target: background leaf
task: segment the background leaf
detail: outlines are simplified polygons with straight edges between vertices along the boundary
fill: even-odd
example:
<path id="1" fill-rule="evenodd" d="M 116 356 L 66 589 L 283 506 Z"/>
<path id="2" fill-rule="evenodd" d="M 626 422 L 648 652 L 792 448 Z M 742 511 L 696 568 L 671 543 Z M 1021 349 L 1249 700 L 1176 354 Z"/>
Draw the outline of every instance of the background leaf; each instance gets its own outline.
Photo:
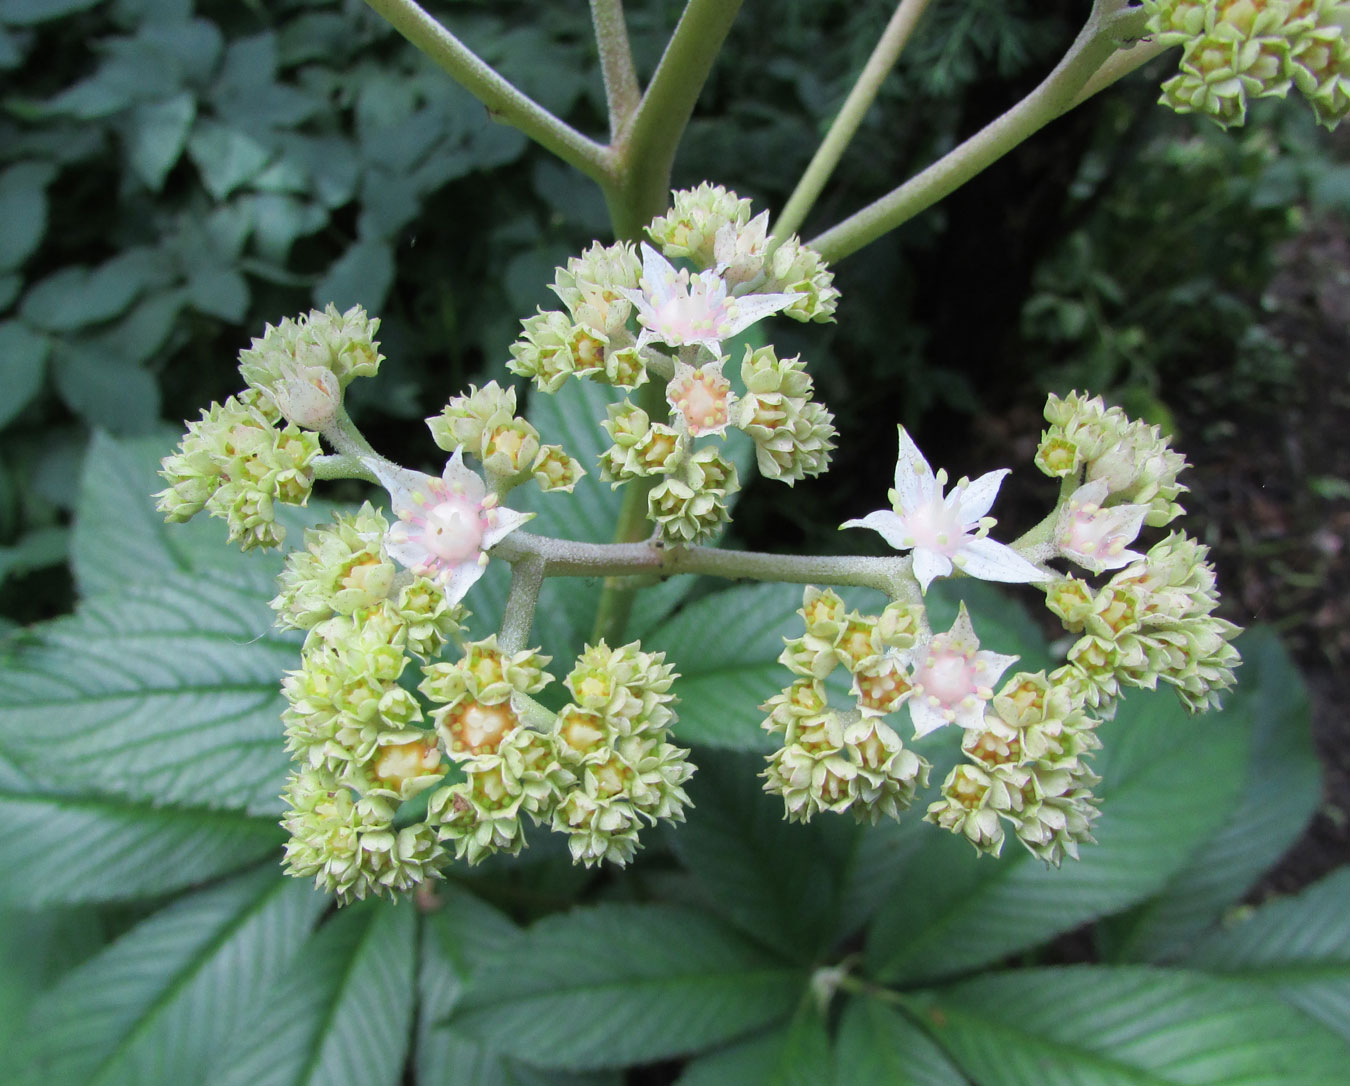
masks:
<path id="1" fill-rule="evenodd" d="M 1238 805 L 1211 838 L 1197 849 L 1192 862 L 1184 866 L 1157 895 L 1135 911 L 1106 926 L 1104 940 L 1115 958 L 1160 961 L 1184 957 L 1199 936 L 1216 924 L 1222 910 L 1234 902 L 1294 844 L 1312 817 L 1321 795 L 1321 771 L 1312 740 L 1307 692 L 1285 649 L 1271 629 L 1259 628 L 1248 631 L 1237 643 L 1243 658 L 1240 686 L 1225 703 L 1224 718 L 1252 729 L 1252 748 Z"/>
<path id="2" fill-rule="evenodd" d="M 855 1083 L 886 1083 L 890 1086 L 967 1086 L 969 1080 L 957 1069 L 928 1035 L 897 1010 L 875 998 L 850 998 L 845 1008 L 835 1045 L 834 1082 L 840 1086 Z"/>
<path id="3" fill-rule="evenodd" d="M 603 905 L 544 919 L 477 974 L 449 1022 L 452 1026 L 496 1049 L 531 1063 L 565 1069 L 594 1069 L 668 1058 L 734 1038 L 785 1015 L 800 996 L 805 976 L 699 912 L 671 906 Z"/>
<path id="4" fill-rule="evenodd" d="M 37 1004 L 33 1016 L 32 1071 L 45 1082 L 98 1083 L 102 1086 L 200 1081 L 202 1069 L 227 1042 L 232 1042 L 255 1005 L 259 989 L 286 972 L 325 901 L 308 886 L 268 869 L 186 898 L 146 920 L 94 958 L 69 974 Z"/>
<path id="5" fill-rule="evenodd" d="M 1192 973 L 1140 967 L 1080 967 L 1020 971 L 984 977 L 938 992 L 923 1011 L 926 1028 L 970 1079 L 984 1086 L 1068 1086 L 1172 1084 L 1243 1086 L 1329 1086 L 1343 1081 L 1348 1050 L 1339 1038 L 1273 999 L 1262 999 L 1242 987 Z"/>
<path id="6" fill-rule="evenodd" d="M 1109 913 L 1123 909 L 1160 889 L 1191 857 L 1197 845 L 1211 836 L 1235 805 L 1245 772 L 1249 721 L 1244 715 L 1215 712 L 1191 719 L 1170 692 L 1132 691 L 1113 720 L 1100 726 L 1103 746 L 1097 757 L 1102 814 L 1094 830 L 1099 843 L 1082 847 L 1079 861 L 1066 861 L 1060 869 L 1046 867 L 1011 838 L 1001 858 L 977 856 L 965 841 L 949 834 L 931 834 L 908 856 L 905 877 L 898 878 L 894 895 L 878 914 L 867 943 L 869 968 L 882 980 L 911 982 L 985 965 Z"/>
<path id="7" fill-rule="evenodd" d="M 343 909 L 297 950 L 293 964 L 269 986 L 254 990 L 251 1011 L 211 1065 L 200 1065 L 195 1080 L 216 1086 L 394 1086 L 399 1082 L 412 1032 L 416 931 L 415 908 L 372 899 Z"/>
<path id="8" fill-rule="evenodd" d="M 1245 982 L 1254 989 L 1268 991 L 1309 1014 L 1350 1041 L 1350 885 L 1350 868 L 1342 867 L 1297 895 L 1246 911 L 1230 929 L 1212 933 L 1195 947 L 1186 964 Z"/>
<path id="9" fill-rule="evenodd" d="M 677 1081 L 677 1086 L 741 1086 L 748 1083 L 765 1086 L 819 1086 L 831 1080 L 831 1047 L 826 1025 L 812 1000 L 804 1000 L 793 1017 L 787 1024 L 690 1061 Z"/>

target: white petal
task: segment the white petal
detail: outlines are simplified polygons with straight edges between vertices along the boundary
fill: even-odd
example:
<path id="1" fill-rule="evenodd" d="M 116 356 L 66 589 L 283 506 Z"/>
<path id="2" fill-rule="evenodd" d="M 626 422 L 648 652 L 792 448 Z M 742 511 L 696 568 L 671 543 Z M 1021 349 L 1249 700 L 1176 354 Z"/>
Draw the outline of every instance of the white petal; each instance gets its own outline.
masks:
<path id="1" fill-rule="evenodd" d="M 935 476 L 929 464 L 904 427 L 898 426 L 899 446 L 894 481 L 902 512 L 910 512 L 929 499 L 936 483 Z"/>
<path id="2" fill-rule="evenodd" d="M 913 571 L 921 586 L 921 590 L 925 592 L 935 578 L 949 576 L 953 568 L 951 560 L 937 551 L 926 548 L 916 548 L 914 552 Z"/>
<path id="3" fill-rule="evenodd" d="M 964 601 L 961 601 L 958 608 L 958 614 L 947 634 L 950 643 L 956 648 L 963 652 L 979 652 L 979 641 L 975 631 Z"/>
<path id="4" fill-rule="evenodd" d="M 977 673 L 978 681 L 983 685 L 992 689 L 996 687 L 1006 670 L 1021 658 L 1017 655 L 1005 655 L 986 650 L 982 650 L 976 653 L 976 664 L 980 665 Z"/>
<path id="5" fill-rule="evenodd" d="M 907 549 L 912 546 L 912 538 L 906 529 L 904 520 L 891 509 L 874 511 L 862 518 L 850 520 L 842 524 L 840 528 L 860 527 L 872 529 L 880 534 L 892 548 L 899 550 Z"/>
<path id="6" fill-rule="evenodd" d="M 974 524 L 987 514 L 993 503 L 1003 480 L 1010 473 L 1012 469 L 1001 469 L 985 474 L 972 482 L 965 488 L 960 497 L 960 519 L 963 524 Z"/>
<path id="7" fill-rule="evenodd" d="M 416 510 L 420 505 L 416 495 L 429 496 L 431 486 L 436 480 L 431 476 L 396 465 L 377 457 L 362 457 L 362 464 L 374 474 L 382 486 L 390 493 L 392 506 L 397 516 L 404 510 Z"/>
<path id="8" fill-rule="evenodd" d="M 506 508 L 498 508 L 495 512 L 496 524 L 483 534 L 482 549 L 486 551 L 536 515 L 535 513 L 524 513 Z"/>
<path id="9" fill-rule="evenodd" d="M 1070 497 L 1070 504 L 1075 504 L 1080 507 L 1090 503 L 1100 506 L 1107 498 L 1109 491 L 1108 485 L 1105 479 L 1098 479 L 1078 487 Z"/>
<path id="10" fill-rule="evenodd" d="M 660 301 L 667 301 L 672 295 L 674 283 L 678 273 L 672 264 L 661 253 L 645 242 L 641 242 L 641 248 L 643 267 L 643 278 L 646 282 L 646 286 L 652 297 Z"/>
<path id="11" fill-rule="evenodd" d="M 961 548 L 957 556 L 961 570 L 971 576 L 986 580 L 1013 583 L 1028 583 L 1045 581 L 1052 579 L 1051 575 L 1042 571 L 1005 545 L 988 538 L 969 539 Z"/>
<path id="12" fill-rule="evenodd" d="M 482 479 L 471 469 L 463 464 L 463 447 L 459 445 L 447 462 L 443 471 L 442 478 L 451 491 L 460 493 L 473 502 L 481 502 L 486 493 L 486 487 Z"/>
<path id="13" fill-rule="evenodd" d="M 731 319 L 723 329 L 724 338 L 728 338 L 737 334 L 754 323 L 790 305 L 797 300 L 798 295 L 787 293 L 750 294 L 735 300 L 732 307 Z"/>
<path id="14" fill-rule="evenodd" d="M 462 600 L 469 590 L 484 574 L 486 566 L 476 561 L 471 560 L 460 564 L 443 572 L 440 578 L 448 602 L 451 606 Z"/>
<path id="15" fill-rule="evenodd" d="M 909 698 L 906 704 L 909 706 L 911 719 L 915 729 L 915 739 L 920 738 L 950 723 L 940 710 L 932 706 L 921 696 Z"/>
<path id="16" fill-rule="evenodd" d="M 406 539 L 397 539 L 391 536 L 386 536 L 385 547 L 387 554 L 406 569 L 417 569 L 423 567 L 429 557 L 429 553 L 425 547 Z"/>

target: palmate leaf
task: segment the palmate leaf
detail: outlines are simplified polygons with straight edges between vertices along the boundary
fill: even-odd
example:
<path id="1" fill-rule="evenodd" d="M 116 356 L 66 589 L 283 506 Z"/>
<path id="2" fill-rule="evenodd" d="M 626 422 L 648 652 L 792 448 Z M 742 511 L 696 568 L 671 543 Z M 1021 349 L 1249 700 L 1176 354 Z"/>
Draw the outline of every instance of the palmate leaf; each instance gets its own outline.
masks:
<path id="1" fill-rule="evenodd" d="M 703 764 L 687 787 L 693 805 L 684 824 L 674 828 L 669 838 L 677 855 L 711 906 L 752 938 L 795 960 L 810 963 L 835 934 L 842 861 L 853 838 L 861 832 L 851 819 L 821 817 L 804 826 L 785 822 L 781 798 L 764 794 L 760 777 L 763 760 L 726 753 Z"/>
<path id="2" fill-rule="evenodd" d="M 437 889 L 435 907 L 422 918 L 418 981 L 417 1039 L 414 1065 L 419 1083 L 451 1083 L 466 1086 L 618 1086 L 620 1075 L 607 1072 L 583 1073 L 550 1072 L 515 1061 L 463 1036 L 446 1021 L 475 971 L 524 933 L 508 918 L 469 893 L 451 884 Z"/>
<path id="3" fill-rule="evenodd" d="M 201 1081 L 202 1068 L 237 1034 L 256 1005 L 258 991 L 289 968 L 310 926 L 327 901 L 306 885 L 268 869 L 185 898 L 148 919 L 67 976 L 38 1002 L 32 1016 L 26 1063 L 35 1082 L 64 1082 L 103 1086 Z"/>
<path id="4" fill-rule="evenodd" d="M 801 997 L 806 973 L 757 947 L 701 912 L 673 906 L 602 905 L 544 919 L 476 975 L 449 1020 L 454 1028 L 492 1048 L 544 1067 L 579 1070 L 608 1068 L 672 1057 L 730 1040 L 785 1016 Z"/>
<path id="5" fill-rule="evenodd" d="M 1199 974 L 1147 967 L 1074 967 L 1019 971 L 982 977 L 938 992 L 916 1008 L 928 1033 L 943 1047 L 969 1080 L 988 1086 L 1212 1086 L 1331 1086 L 1342 1082 L 1350 1049 L 1336 1036 L 1272 997 L 1263 997 L 1242 986 Z"/>
<path id="6" fill-rule="evenodd" d="M 1094 830 L 1099 843 L 1082 847 L 1080 861 L 1066 860 L 1060 869 L 1047 868 L 1010 837 L 1001 858 L 979 857 L 964 840 L 936 831 L 907 856 L 905 873 L 873 924 L 866 955 L 874 975 L 891 982 L 909 982 L 961 972 L 1044 942 L 1057 934 L 1134 904 L 1159 890 L 1189 859 L 1198 845 L 1211 836 L 1235 806 L 1245 772 L 1250 719 L 1243 715 L 1214 712 L 1193 719 L 1186 715 L 1170 692 L 1134 692 L 1122 705 L 1116 719 L 1100 727 L 1104 748 L 1097 757 L 1102 814 Z"/>
<path id="7" fill-rule="evenodd" d="M 394 1086 L 400 1081 L 412 1032 L 417 915 L 412 904 L 373 900 L 342 909 L 309 940 L 297 947 L 290 968 L 268 986 L 255 989 L 250 1014 L 242 1020 L 231 1041 L 190 1080 L 214 1086 Z"/>
<path id="8" fill-rule="evenodd" d="M 968 1081 L 927 1034 L 894 1008 L 875 999 L 856 998 L 849 1001 L 843 1013 L 835 1046 L 834 1081 L 840 1086 L 853 1083 L 885 1083 L 889 1086 L 967 1086 Z"/>
<path id="9" fill-rule="evenodd" d="M 1299 837 L 1319 803 L 1321 773 L 1311 735 L 1307 692 L 1288 655 L 1271 629 L 1252 629 L 1237 642 L 1244 661 L 1239 688 L 1224 705 L 1229 719 L 1250 718 L 1253 735 L 1246 780 L 1236 809 L 1212 837 L 1197 849 L 1194 861 L 1179 871 L 1157 895 L 1136 911 L 1107 926 L 1113 958 L 1160 961 L 1183 957 L 1200 935 L 1217 924 L 1221 911 L 1237 900 Z"/>
<path id="10" fill-rule="evenodd" d="M 788 1023 L 689 1062 L 676 1086 L 740 1086 L 751 1083 L 761 1086 L 821 1086 L 831 1080 L 831 1054 L 829 1033 L 814 1002 L 805 999 Z M 857 1079 L 848 1081 L 862 1083 L 870 1080 Z"/>
<path id="11" fill-rule="evenodd" d="M 1241 921 L 1229 929 L 1213 933 L 1196 946 L 1185 964 L 1217 973 L 1279 997 L 1330 1027 L 1350 1042 L 1350 907 L 1350 868 L 1341 868 L 1296 896 L 1270 903 L 1245 915 Z"/>

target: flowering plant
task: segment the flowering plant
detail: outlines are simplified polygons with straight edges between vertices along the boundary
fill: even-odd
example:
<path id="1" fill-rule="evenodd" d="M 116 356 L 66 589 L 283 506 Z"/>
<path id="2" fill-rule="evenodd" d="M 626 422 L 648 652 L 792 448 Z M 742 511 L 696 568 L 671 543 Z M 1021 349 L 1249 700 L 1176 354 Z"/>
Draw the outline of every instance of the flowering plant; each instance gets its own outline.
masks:
<path id="1" fill-rule="evenodd" d="M 1309 984 L 1269 990 L 1247 973 L 1302 960 L 1282 944 L 1343 887 L 1335 878 L 1251 921 L 1263 944 L 1218 929 L 1217 916 L 1275 856 L 1247 831 L 1273 821 L 1274 855 L 1308 813 L 1252 783 L 1280 774 L 1306 796 L 1307 764 L 1259 729 L 1258 709 L 1285 723 L 1298 713 L 1234 691 L 1238 628 L 1223 617 L 1207 549 L 1181 527 L 1184 460 L 1164 432 L 1085 392 L 1049 396 L 1033 465 L 1059 487 L 1039 523 L 1015 535 L 990 516 L 1009 466 L 952 484 L 901 425 L 889 505 L 842 521 L 853 554 L 783 554 L 728 545 L 738 495 L 751 480 L 812 487 L 847 435 L 819 394 L 807 361 L 769 342 L 785 326 L 849 319 L 831 267 L 939 200 L 1020 140 L 1171 44 L 1185 47 L 1164 102 L 1236 124 L 1248 98 L 1300 90 L 1327 125 L 1349 112 L 1350 30 L 1343 3 L 1097 1 L 1062 63 L 1024 102 L 910 181 L 807 242 L 797 233 L 927 2 L 904 0 L 795 193 L 776 219 L 715 182 L 667 194 L 671 159 L 737 4 L 691 0 L 647 89 L 640 92 L 619 2 L 592 2 L 612 131 L 607 146 L 583 136 L 517 90 L 412 0 L 367 2 L 499 115 L 601 185 L 618 238 L 569 257 L 550 285 L 560 307 L 524 315 L 503 373 L 451 395 L 426 425 L 439 454 L 428 473 L 384 457 L 348 411 L 353 382 L 381 379 L 380 321 L 360 307 L 318 309 L 271 325 L 239 355 L 240 391 L 204 410 L 160 466 L 159 514 L 175 524 L 215 517 L 243 551 L 288 550 L 274 566 L 231 558 L 213 576 L 199 527 L 109 535 L 97 576 L 141 582 L 136 567 L 159 567 L 151 593 L 100 597 L 74 621 L 134 630 L 148 640 L 109 648 L 100 694 L 146 699 L 200 665 L 192 637 L 225 641 L 187 756 L 167 741 L 130 788 L 137 818 L 66 807 L 107 837 L 100 873 L 129 897 L 192 890 L 70 974 L 36 1009 L 35 1068 L 84 1081 L 154 1071 L 162 1080 L 395 1081 L 409 1058 L 428 1081 L 470 1068 L 482 1080 L 596 1076 L 636 1063 L 689 1056 L 682 1081 L 1041 1081 L 1050 1074 L 1091 1079 L 1106 1065 L 1184 1082 L 1198 1060 L 1230 1082 L 1280 1075 L 1293 1036 L 1308 1081 L 1331 1080 L 1345 1053 L 1344 1027 L 1304 1016 Z M 1103 963 L 968 976 L 1103 917 Z M 143 455 L 113 442 L 90 468 L 90 502 L 116 502 L 116 472 Z M 982 581 L 1016 587 L 1064 630 L 1055 645 Z M 25 767 L 62 766 L 58 739 L 11 731 Z M 215 990 L 216 1021 L 174 1050 L 178 1015 Z M 60 682 L 37 651 L 18 668 L 17 702 Z M 1256 636 L 1247 654 L 1270 679 L 1290 684 L 1278 648 Z M 370 487 L 360 506 L 311 501 L 317 483 Z M 109 1022 L 67 1049 L 52 1043 L 101 1011 Z M 756 582 L 694 595 L 693 578 Z M 1104 1032 L 1094 1016 L 1104 1005 L 1126 1025 Z M 1206 856 L 1229 865 L 1218 879 L 1196 869 Z M 134 730 L 146 717 L 130 710 L 110 726 Z"/>

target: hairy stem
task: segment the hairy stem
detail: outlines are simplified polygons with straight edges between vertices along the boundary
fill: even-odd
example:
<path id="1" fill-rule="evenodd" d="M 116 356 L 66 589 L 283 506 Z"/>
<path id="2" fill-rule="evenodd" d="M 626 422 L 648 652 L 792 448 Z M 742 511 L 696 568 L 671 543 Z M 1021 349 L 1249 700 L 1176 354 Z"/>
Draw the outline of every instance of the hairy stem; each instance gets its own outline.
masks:
<path id="1" fill-rule="evenodd" d="M 513 564 L 510 588 L 498 637 L 498 645 L 504 653 L 513 653 L 522 650 L 528 641 L 544 576 L 545 561 L 540 555 L 525 557 Z"/>
<path id="2" fill-rule="evenodd" d="M 894 66 L 930 0 L 900 0 L 869 59 L 785 206 L 772 231 L 775 236 L 784 237 L 798 231 L 837 165 L 888 74 Z"/>
<path id="3" fill-rule="evenodd" d="M 630 44 L 623 12 L 622 0 L 590 0 L 592 19 L 605 89 L 609 120 L 611 142 L 617 142 L 626 128 L 640 101 L 640 92 L 633 63 Z"/>
<path id="4" fill-rule="evenodd" d="M 644 224 L 665 209 L 675 153 L 713 63 L 738 12 L 742 0 L 689 0 L 627 131 L 614 148 L 619 160 L 619 177 L 605 190 L 617 237 L 637 238 Z"/>
<path id="5" fill-rule="evenodd" d="M 518 89 L 472 51 L 413 0 L 365 0 L 368 5 L 387 20 L 395 29 L 485 105 L 493 116 L 517 128 L 527 136 L 603 186 L 613 181 L 613 158 L 610 150 L 578 132 Z"/>
<path id="6" fill-rule="evenodd" d="M 1071 107 L 1091 78 L 1118 49 L 1120 40 L 1134 36 L 1143 29 L 1143 12 L 1139 9 L 1118 10 L 1119 3 L 1098 3 L 1072 46 L 1050 75 L 1021 102 L 903 185 L 809 242 L 827 261 L 834 262 L 854 252 L 902 224 L 954 191 Z"/>

